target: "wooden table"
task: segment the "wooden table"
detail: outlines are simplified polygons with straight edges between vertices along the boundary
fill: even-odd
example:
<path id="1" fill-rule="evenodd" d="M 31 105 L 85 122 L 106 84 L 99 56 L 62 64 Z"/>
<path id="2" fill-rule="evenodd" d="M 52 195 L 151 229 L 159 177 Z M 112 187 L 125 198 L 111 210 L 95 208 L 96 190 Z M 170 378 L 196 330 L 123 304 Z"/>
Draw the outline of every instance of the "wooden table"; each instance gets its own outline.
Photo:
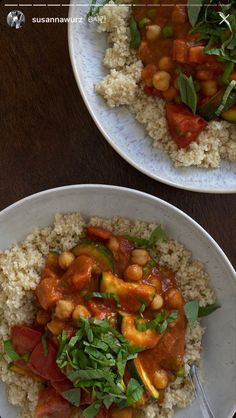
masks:
<path id="1" fill-rule="evenodd" d="M 1 97 L 0 128 L 1 132 L 0 151 L 0 165 L 1 169 L 0 186 L 0 209 L 30 194 L 46 189 L 63 185 L 85 183 L 103 183 L 120 185 L 145 191 L 169 202 L 187 213 L 203 226 L 220 245 L 236 268 L 235 234 L 236 230 L 236 195 L 215 195 L 194 193 L 173 188 L 150 179 L 133 168 L 120 157 L 103 138 L 93 122 L 84 104 L 77 87 L 71 67 L 68 51 L 66 24 L 32 24 L 32 17 L 67 16 L 68 7 L 21 7 L 26 17 L 26 24 L 20 31 L 9 27 L 6 22 L 7 13 L 15 8 L 5 7 L 1 1 L 0 16 L 2 25 L 0 42 L 1 48 L 1 83 L 0 87 Z"/>

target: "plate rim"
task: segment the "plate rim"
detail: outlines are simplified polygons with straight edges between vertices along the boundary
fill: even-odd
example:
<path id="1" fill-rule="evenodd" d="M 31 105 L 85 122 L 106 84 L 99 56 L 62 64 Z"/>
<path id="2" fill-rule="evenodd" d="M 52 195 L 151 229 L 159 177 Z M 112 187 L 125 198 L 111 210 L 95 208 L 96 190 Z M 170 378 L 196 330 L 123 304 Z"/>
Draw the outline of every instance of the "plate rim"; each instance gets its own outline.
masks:
<path id="1" fill-rule="evenodd" d="M 74 0 L 70 0 L 69 12 L 68 13 L 69 18 L 67 30 L 68 40 L 68 47 L 70 59 L 71 64 L 77 86 L 84 102 L 95 124 L 103 136 L 106 140 L 117 153 L 128 163 L 136 169 L 147 176 L 166 185 L 171 186 L 176 188 L 193 192 L 215 194 L 232 194 L 236 193 L 236 186 L 228 189 L 220 188 L 212 188 L 202 187 L 204 188 L 186 186 L 179 183 L 162 177 L 158 175 L 153 174 L 144 168 L 140 166 L 123 152 L 120 147 L 116 145 L 110 136 L 103 127 L 95 115 L 95 114 L 83 88 L 83 83 L 82 85 L 80 74 L 77 68 L 76 63 L 74 51 L 73 32 L 73 26 L 74 24 L 71 19 L 72 17 Z"/>

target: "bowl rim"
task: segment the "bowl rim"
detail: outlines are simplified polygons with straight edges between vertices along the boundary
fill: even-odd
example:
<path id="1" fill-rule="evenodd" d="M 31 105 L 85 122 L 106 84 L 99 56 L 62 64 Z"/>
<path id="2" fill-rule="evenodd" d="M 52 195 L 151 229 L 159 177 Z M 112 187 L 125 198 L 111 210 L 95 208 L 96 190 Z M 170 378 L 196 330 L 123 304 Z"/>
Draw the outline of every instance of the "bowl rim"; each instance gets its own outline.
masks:
<path id="1" fill-rule="evenodd" d="M 197 187 L 191 187 L 179 183 L 151 173 L 151 172 L 141 166 L 123 152 L 118 145 L 116 145 L 110 136 L 103 127 L 97 118 L 87 97 L 81 81 L 81 76 L 76 65 L 76 61 L 74 52 L 73 33 L 73 25 L 72 21 L 69 21 L 67 30 L 68 40 L 68 45 L 70 60 L 77 86 L 84 102 L 95 124 L 103 136 L 115 151 L 127 162 L 136 169 L 144 174 L 149 177 L 155 180 L 173 187 L 194 192 L 216 194 L 232 194 L 236 193 L 236 186 L 228 189 L 220 188 L 208 188 L 207 186 L 203 186 L 203 188 Z M 72 18 L 73 8 L 73 1 L 75 0 L 70 0 L 69 12 L 68 13 L 69 18 Z"/>
<path id="2" fill-rule="evenodd" d="M 121 186 L 91 183 L 85 184 L 75 184 L 62 186 L 54 188 L 47 189 L 30 195 L 18 200 L 0 211 L 0 222 L 2 217 L 13 209 L 18 208 L 26 202 L 39 198 L 46 195 L 55 194 L 58 192 L 65 190 L 72 190 L 95 189 L 93 188 L 100 189 L 106 191 L 116 190 L 122 192 L 142 197 L 158 203 L 176 212 L 183 217 L 200 231 L 203 235 L 215 248 L 217 252 L 222 258 L 230 271 L 236 282 L 236 272 L 232 264 L 224 252 L 219 245 L 211 235 L 197 222 L 193 218 L 177 207 L 166 201 L 148 193 L 134 189 Z"/>

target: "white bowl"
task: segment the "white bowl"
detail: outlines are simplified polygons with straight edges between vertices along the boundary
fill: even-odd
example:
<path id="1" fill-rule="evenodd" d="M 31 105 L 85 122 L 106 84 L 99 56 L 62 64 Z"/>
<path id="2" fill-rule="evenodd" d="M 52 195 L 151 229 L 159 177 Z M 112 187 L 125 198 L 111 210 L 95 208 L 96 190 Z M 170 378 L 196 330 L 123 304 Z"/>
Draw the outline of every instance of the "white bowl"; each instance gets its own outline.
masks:
<path id="1" fill-rule="evenodd" d="M 204 349 L 202 355 L 205 378 L 205 389 L 212 406 L 216 418 L 231 418 L 235 409 L 235 361 L 236 345 L 235 336 L 236 318 L 235 305 L 236 283 L 236 274 L 228 259 L 213 239 L 195 221 L 175 207 L 159 199 L 144 193 L 134 190 L 111 186 L 95 185 L 77 185 L 53 189 L 33 195 L 14 204 L 0 213 L 0 250 L 5 249 L 14 242 L 22 240 L 35 226 L 43 227 L 49 225 L 53 220 L 54 214 L 60 212 L 64 213 L 79 211 L 86 217 L 97 215 L 103 217 L 111 217 L 115 215 L 153 222 L 160 222 L 165 225 L 169 236 L 180 241 L 193 252 L 193 257 L 204 263 L 211 278 L 211 284 L 215 291 L 222 307 L 211 316 L 204 318 L 203 323 L 207 328 L 203 341 Z M 15 418 L 17 414 L 17 409 L 8 405 L 5 389 L 5 385 L 0 384 L 0 418 Z M 196 400 L 190 407 L 176 412 L 175 418 L 201 417 Z"/>
<path id="2" fill-rule="evenodd" d="M 88 109 L 97 126 L 105 138 L 116 151 L 128 162 L 137 169 L 147 175 L 166 184 L 184 189 L 201 192 L 216 193 L 236 193 L 236 163 L 222 161 L 219 169 L 180 168 L 175 168 L 172 162 L 166 153 L 152 147 L 152 141 L 142 125 L 138 123 L 128 109 L 124 106 L 118 108 L 110 109 L 103 99 L 94 91 L 94 84 L 101 80 L 108 73 L 103 65 L 103 59 L 107 44 L 107 35 L 96 33 L 97 23 L 86 24 L 86 14 L 88 10 L 88 3 L 76 0 L 71 0 L 69 15 L 71 19 L 68 28 L 68 35 L 70 55 L 75 77 L 81 94 Z"/>

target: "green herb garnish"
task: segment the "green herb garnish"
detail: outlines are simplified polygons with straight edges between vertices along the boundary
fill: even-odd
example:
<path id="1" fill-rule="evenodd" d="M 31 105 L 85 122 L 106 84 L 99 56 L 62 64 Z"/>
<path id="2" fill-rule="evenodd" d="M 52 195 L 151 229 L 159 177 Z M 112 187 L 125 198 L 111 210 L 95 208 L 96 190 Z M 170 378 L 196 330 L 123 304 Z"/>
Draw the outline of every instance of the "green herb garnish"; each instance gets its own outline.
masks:
<path id="1" fill-rule="evenodd" d="M 197 300 L 193 300 L 186 303 L 185 302 L 184 308 L 185 314 L 189 324 L 190 328 L 192 328 L 194 324 L 198 317 L 199 303 Z"/>
<path id="2" fill-rule="evenodd" d="M 148 248 L 153 248 L 158 241 L 168 241 L 168 237 L 162 225 L 158 225 L 153 231 L 148 239 L 137 237 L 136 236 L 124 235 L 125 238 L 130 241 L 134 243 L 137 247 Z M 154 267 L 156 263 L 154 262 L 156 261 L 152 260 L 155 264 L 152 266 Z"/>
<path id="3" fill-rule="evenodd" d="M 212 313 L 216 310 L 220 308 L 220 305 L 219 305 L 215 303 L 213 304 L 207 305 L 204 307 L 199 307 L 198 313 L 198 317 L 200 318 L 208 315 Z"/>
<path id="4" fill-rule="evenodd" d="M 94 298 L 100 298 L 109 299 L 113 299 L 117 301 L 119 300 L 118 295 L 114 294 L 115 293 L 101 292 L 92 292 L 87 295 L 86 295 L 85 299 L 88 300 Z"/>
<path id="5" fill-rule="evenodd" d="M 73 391 L 65 391 L 66 399 L 73 404 L 79 403 L 79 392 L 75 390 L 81 388 L 85 389 L 88 388 L 92 393 L 93 403 L 83 411 L 83 417 L 94 417 L 102 404 L 106 406 L 114 403 L 120 405 L 121 401 L 126 405 L 131 405 L 141 398 L 143 391 L 142 385 L 133 381 L 126 386 L 123 380 L 125 369 L 128 361 L 136 357 L 140 349 L 137 347 L 131 347 L 126 339 L 114 328 L 110 324 L 108 320 L 101 320 L 82 318 L 77 322 L 78 329 L 75 335 L 71 338 L 63 331 L 59 338 L 59 349 L 57 359 L 57 365 L 64 370 L 76 389 Z"/>
<path id="6" fill-rule="evenodd" d="M 132 49 L 137 49 L 139 46 L 141 42 L 141 37 L 136 20 L 135 20 L 134 16 L 131 16 L 129 24 L 130 28 L 130 36 L 131 34 L 130 47 Z"/>
<path id="7" fill-rule="evenodd" d="M 192 111 L 195 115 L 196 112 L 197 104 L 197 96 L 192 76 L 188 77 L 185 74 L 181 73 L 178 78 L 178 84 L 180 92 L 182 102 L 188 106 Z"/>
<path id="8" fill-rule="evenodd" d="M 63 392 L 63 397 L 69 402 L 75 406 L 78 407 L 80 406 L 80 388 L 73 388 L 68 390 L 67 390 Z"/>
<path id="9" fill-rule="evenodd" d="M 204 2 L 204 0 L 188 0 L 187 8 L 188 10 L 188 17 L 192 27 L 194 27 L 198 20 L 198 18 Z"/>
<path id="10" fill-rule="evenodd" d="M 3 355 L 4 354 L 5 354 L 13 361 L 23 360 L 27 362 L 29 358 L 29 353 L 25 352 L 23 356 L 21 356 L 15 351 L 13 347 L 12 342 L 10 339 L 3 341 L 4 351 Z"/>
<path id="11" fill-rule="evenodd" d="M 137 321 L 136 322 L 136 326 L 137 330 L 143 332 L 148 330 L 149 329 L 153 329 L 157 331 L 158 333 L 162 333 L 167 329 L 168 325 L 176 319 L 177 319 L 178 315 L 178 310 L 175 310 L 170 313 L 168 317 L 165 309 L 157 314 L 153 320 L 146 321 L 145 323 Z"/>

